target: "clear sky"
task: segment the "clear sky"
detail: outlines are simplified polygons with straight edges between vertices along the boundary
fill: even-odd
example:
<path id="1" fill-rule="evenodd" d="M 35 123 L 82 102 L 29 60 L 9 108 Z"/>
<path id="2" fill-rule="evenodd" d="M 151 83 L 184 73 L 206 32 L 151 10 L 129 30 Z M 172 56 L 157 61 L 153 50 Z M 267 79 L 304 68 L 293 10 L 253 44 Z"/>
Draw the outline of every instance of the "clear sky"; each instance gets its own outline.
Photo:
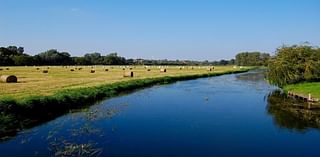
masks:
<path id="1" fill-rule="evenodd" d="M 253 51 L 274 52 L 276 48 L 284 44 L 297 44 L 307 41 L 314 45 L 320 45 L 320 0 L 0 0 L 0 46 L 16 45 L 25 47 L 26 53 L 35 54 L 53 48 L 71 53 L 74 57 L 90 52 L 99 52 L 103 54 L 115 52 L 127 58 L 172 59 L 213 60 L 233 58 L 236 53 L 243 51 Z"/>

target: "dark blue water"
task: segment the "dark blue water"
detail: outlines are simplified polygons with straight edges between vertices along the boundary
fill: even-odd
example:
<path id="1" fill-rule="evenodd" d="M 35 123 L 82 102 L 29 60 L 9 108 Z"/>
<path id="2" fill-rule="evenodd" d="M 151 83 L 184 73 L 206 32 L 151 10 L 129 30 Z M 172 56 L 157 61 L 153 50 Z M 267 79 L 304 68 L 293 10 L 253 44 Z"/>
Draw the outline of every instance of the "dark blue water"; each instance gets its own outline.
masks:
<path id="1" fill-rule="evenodd" d="M 262 79 L 243 77 L 247 74 L 236 74 L 174 83 L 169 85 L 157 86 L 107 100 L 82 111 L 67 114 L 45 124 L 23 132 L 11 139 L 0 143 L 0 157 L 13 156 L 106 156 L 110 157 L 133 156 L 146 156 L 150 157 L 165 156 L 211 156 L 320 156 L 319 148 L 320 144 L 320 133 L 318 129 L 310 127 L 299 131 L 293 128 L 287 128 L 278 124 L 275 119 L 278 115 L 272 115 L 267 112 L 267 104 L 268 94 L 276 89 L 268 84 Z"/>

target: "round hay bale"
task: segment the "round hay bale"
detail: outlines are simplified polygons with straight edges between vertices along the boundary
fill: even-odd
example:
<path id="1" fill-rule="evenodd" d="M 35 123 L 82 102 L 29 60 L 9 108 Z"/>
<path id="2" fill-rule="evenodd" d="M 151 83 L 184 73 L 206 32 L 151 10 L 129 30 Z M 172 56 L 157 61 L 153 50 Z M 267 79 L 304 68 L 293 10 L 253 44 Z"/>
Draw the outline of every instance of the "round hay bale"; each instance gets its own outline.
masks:
<path id="1" fill-rule="evenodd" d="M 105 71 L 110 71 L 107 69 L 105 69 Z"/>
<path id="2" fill-rule="evenodd" d="M 132 70 L 131 66 L 129 69 Z"/>
<path id="3" fill-rule="evenodd" d="M 78 68 L 78 70 L 82 70 L 82 68 Z"/>
<path id="4" fill-rule="evenodd" d="M 36 68 L 36 70 L 40 70 L 40 68 Z"/>
<path id="5" fill-rule="evenodd" d="M 70 71 L 76 71 L 74 69 L 70 69 Z"/>
<path id="6" fill-rule="evenodd" d="M 50 71 L 46 70 L 41 71 L 44 73 L 48 73 Z"/>
<path id="7" fill-rule="evenodd" d="M 133 77 L 134 75 L 133 71 L 128 71 L 123 73 L 125 74 L 122 76 L 127 77 Z"/>
<path id="8" fill-rule="evenodd" d="M 212 71 L 212 68 L 207 68 L 207 71 Z"/>
<path id="9" fill-rule="evenodd" d="M 17 77 L 13 75 L 1 75 L 0 78 L 1 82 L 8 83 L 17 83 Z"/>
<path id="10" fill-rule="evenodd" d="M 6 68 L 6 70 L 10 70 L 10 68 Z"/>
<path id="11" fill-rule="evenodd" d="M 121 69 L 124 70 L 125 70 L 125 68 Z"/>
<path id="12" fill-rule="evenodd" d="M 151 69 L 147 69 L 147 71 L 151 71 Z"/>
<path id="13" fill-rule="evenodd" d="M 0 72 L 1 71 L 4 69 L 0 68 Z"/>
<path id="14" fill-rule="evenodd" d="M 95 73 L 95 70 L 93 69 L 91 69 L 90 73 Z"/>
<path id="15" fill-rule="evenodd" d="M 166 72 L 168 71 L 164 68 L 160 69 L 160 72 Z"/>

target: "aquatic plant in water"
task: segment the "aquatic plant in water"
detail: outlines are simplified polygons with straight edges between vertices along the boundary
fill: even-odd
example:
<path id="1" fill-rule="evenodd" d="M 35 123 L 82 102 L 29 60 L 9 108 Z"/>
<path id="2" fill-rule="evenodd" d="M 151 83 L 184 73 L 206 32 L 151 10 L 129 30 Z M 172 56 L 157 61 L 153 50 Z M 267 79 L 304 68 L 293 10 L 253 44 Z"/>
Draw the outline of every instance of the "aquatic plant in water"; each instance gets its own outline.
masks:
<path id="1" fill-rule="evenodd" d="M 96 146 L 97 144 L 93 142 L 83 143 L 74 143 L 63 139 L 59 139 L 59 140 L 51 142 L 49 150 L 53 153 L 54 156 L 61 157 L 66 157 L 64 156 L 73 157 L 95 157 L 100 156 L 103 150 L 100 148 L 96 148 Z"/>

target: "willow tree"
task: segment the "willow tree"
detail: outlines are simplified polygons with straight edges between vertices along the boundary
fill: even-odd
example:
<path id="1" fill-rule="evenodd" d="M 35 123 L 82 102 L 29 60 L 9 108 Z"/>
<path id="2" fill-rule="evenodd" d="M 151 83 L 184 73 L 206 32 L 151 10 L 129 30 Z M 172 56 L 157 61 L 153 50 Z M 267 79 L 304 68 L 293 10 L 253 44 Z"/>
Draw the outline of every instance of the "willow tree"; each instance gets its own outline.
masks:
<path id="1" fill-rule="evenodd" d="M 277 85 L 281 87 L 288 84 L 291 84 L 303 81 L 308 81 L 319 80 L 320 76 L 320 49 L 318 48 L 306 45 L 296 45 L 292 46 L 284 46 L 277 49 L 276 54 L 269 62 L 267 76 L 270 83 Z"/>

